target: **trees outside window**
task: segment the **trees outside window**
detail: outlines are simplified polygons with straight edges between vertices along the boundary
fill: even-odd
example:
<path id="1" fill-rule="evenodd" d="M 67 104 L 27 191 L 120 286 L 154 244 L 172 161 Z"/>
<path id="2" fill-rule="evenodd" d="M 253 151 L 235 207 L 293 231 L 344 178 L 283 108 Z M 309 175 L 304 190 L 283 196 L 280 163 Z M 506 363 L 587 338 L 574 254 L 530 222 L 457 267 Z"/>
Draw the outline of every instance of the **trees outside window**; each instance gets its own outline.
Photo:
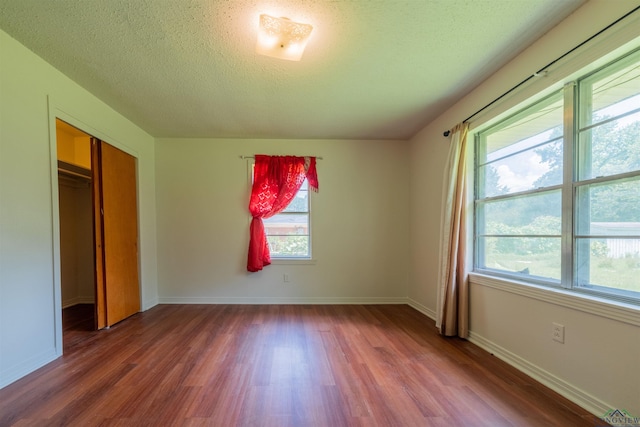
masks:
<path id="1" fill-rule="evenodd" d="M 264 220 L 265 231 L 270 248 L 272 258 L 311 258 L 310 241 L 310 205 L 308 185 L 306 179 L 302 186 L 292 201 L 284 211 L 270 218 Z"/>
<path id="2" fill-rule="evenodd" d="M 506 276 L 533 283 L 555 286 L 632 302 L 640 303 L 640 51 L 636 51 L 601 69 L 565 86 L 563 90 L 548 96 L 476 135 L 475 250 L 475 271 Z"/>

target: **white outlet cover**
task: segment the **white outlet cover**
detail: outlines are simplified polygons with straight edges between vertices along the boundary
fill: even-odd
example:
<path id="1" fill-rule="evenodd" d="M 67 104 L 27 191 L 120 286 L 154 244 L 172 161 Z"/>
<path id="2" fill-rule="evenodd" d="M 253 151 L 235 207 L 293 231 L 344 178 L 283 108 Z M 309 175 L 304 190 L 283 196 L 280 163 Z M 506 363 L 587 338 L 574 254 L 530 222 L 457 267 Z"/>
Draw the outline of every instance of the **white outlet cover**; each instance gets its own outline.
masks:
<path id="1" fill-rule="evenodd" d="M 563 343 L 564 343 L 564 325 L 563 325 L 556 323 L 552 323 L 552 339 L 558 342 Z"/>

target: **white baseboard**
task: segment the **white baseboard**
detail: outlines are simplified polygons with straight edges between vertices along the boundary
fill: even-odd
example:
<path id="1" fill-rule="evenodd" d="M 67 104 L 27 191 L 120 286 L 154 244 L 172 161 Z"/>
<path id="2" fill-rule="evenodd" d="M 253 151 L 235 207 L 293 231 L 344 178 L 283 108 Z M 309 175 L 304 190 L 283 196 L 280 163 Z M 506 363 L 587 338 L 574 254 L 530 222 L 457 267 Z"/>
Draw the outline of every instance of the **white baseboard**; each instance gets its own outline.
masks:
<path id="1" fill-rule="evenodd" d="M 75 305 L 82 304 L 94 304 L 95 302 L 95 298 L 91 296 L 78 296 L 80 297 L 76 297 L 63 301 L 62 304 L 62 309 L 67 308 Z"/>
<path id="2" fill-rule="evenodd" d="M 435 321 L 436 317 L 436 315 L 435 311 L 410 298 L 407 298 L 407 304 L 431 319 Z"/>
<path id="3" fill-rule="evenodd" d="M 407 298 L 401 297 L 341 297 L 337 298 L 327 297 L 312 297 L 308 298 L 302 297 L 162 297 L 157 299 L 159 304 L 239 304 L 263 305 L 270 304 L 274 305 L 279 304 L 307 304 L 311 305 L 332 304 L 353 304 L 358 305 L 381 304 L 408 304 Z"/>
<path id="4" fill-rule="evenodd" d="M 564 397 L 598 417 L 600 417 L 613 407 L 602 401 L 543 369 L 533 364 L 519 356 L 497 345 L 470 330 L 468 341 L 478 346 L 546 386 L 558 393 Z"/>
<path id="5" fill-rule="evenodd" d="M 18 364 L 5 370 L 0 371 L 0 389 L 1 389 L 27 375 L 31 373 L 58 358 L 60 355 L 56 353 L 55 349 L 50 349 L 50 350 L 22 361 Z"/>
<path id="6" fill-rule="evenodd" d="M 141 311 L 145 311 L 150 309 L 159 304 L 159 301 L 157 297 L 152 299 L 142 302 Z"/>
<path id="7" fill-rule="evenodd" d="M 368 297 L 360 298 L 343 297 L 339 298 L 323 297 L 313 297 L 309 298 L 299 297 L 162 297 L 158 299 L 158 304 L 238 304 L 265 305 L 270 304 L 274 305 L 279 304 L 307 304 L 311 305 L 332 304 L 353 304 L 357 305 L 370 304 L 407 304 L 407 299 L 399 297 L 375 298 Z"/>
<path id="8" fill-rule="evenodd" d="M 146 306 L 145 310 L 149 309 L 158 304 L 236 304 L 263 305 L 270 304 L 274 305 L 281 304 L 303 304 L 316 305 L 325 304 L 329 305 L 334 304 L 342 304 L 367 305 L 382 304 L 386 305 L 397 304 L 406 304 L 420 312 L 431 319 L 435 321 L 435 311 L 410 298 L 400 297 L 392 297 L 374 298 L 370 297 L 358 298 L 345 297 L 335 298 L 325 298 L 275 297 L 166 297 L 160 297 L 151 305 Z"/>

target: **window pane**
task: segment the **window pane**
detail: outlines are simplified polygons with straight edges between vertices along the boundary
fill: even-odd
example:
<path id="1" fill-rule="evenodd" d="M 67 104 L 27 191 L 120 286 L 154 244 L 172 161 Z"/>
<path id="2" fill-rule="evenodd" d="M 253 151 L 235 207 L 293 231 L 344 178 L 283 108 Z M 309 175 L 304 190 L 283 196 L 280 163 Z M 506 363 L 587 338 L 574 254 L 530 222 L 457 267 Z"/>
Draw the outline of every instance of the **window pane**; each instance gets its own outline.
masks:
<path id="1" fill-rule="evenodd" d="M 299 190 L 295 197 L 290 203 L 282 212 L 309 212 L 309 204 L 308 191 L 303 190 Z"/>
<path id="2" fill-rule="evenodd" d="M 636 77 L 635 81 L 628 82 L 625 86 L 615 88 L 617 93 L 612 93 L 602 94 L 594 93 L 595 102 L 602 101 L 601 95 L 613 95 L 606 97 L 604 108 L 593 110 L 590 125 L 596 124 L 617 117 L 621 117 L 623 125 L 627 121 L 631 122 L 630 116 L 633 116 L 633 112 L 640 108 L 640 88 L 640 79 Z M 629 91 L 626 93 L 621 93 L 620 90 Z M 608 103 L 606 102 L 617 101 L 614 103 Z"/>
<path id="3" fill-rule="evenodd" d="M 633 236 L 640 236 L 640 176 L 631 179 L 608 182 L 578 187 L 576 212 L 577 226 L 577 234 L 582 235 Z"/>
<path id="4" fill-rule="evenodd" d="M 480 164 L 496 160 L 523 150 L 529 149 L 533 147 L 561 137 L 563 133 L 563 104 L 560 94 L 556 94 L 539 102 L 512 118 L 507 120 L 501 125 L 493 129 L 489 129 L 484 136 L 483 146 L 481 153 Z"/>
<path id="5" fill-rule="evenodd" d="M 486 221 L 478 226 L 481 231 L 478 240 L 478 267 L 498 270 L 525 276 L 534 276 L 545 279 L 560 280 L 561 246 L 561 190 L 555 190 L 478 204 L 478 219 Z M 558 237 L 547 237 L 552 234 Z"/>
<path id="6" fill-rule="evenodd" d="M 554 238 L 548 237 L 544 238 L 536 237 L 479 237 L 479 250 L 481 254 L 479 268 L 493 269 L 518 274 L 524 276 L 535 276 L 560 281 L 561 250 L 561 242 L 560 237 Z"/>
<path id="7" fill-rule="evenodd" d="M 273 236 L 269 235 L 267 237 L 272 257 L 309 257 L 309 236 L 298 235 L 278 236 Z"/>
<path id="8" fill-rule="evenodd" d="M 275 235 L 308 235 L 308 214 L 278 214 L 270 218 L 263 220 L 265 231 L 268 236 Z"/>
<path id="9" fill-rule="evenodd" d="M 561 190 L 554 190 L 522 196 L 490 201 L 478 204 L 478 210 L 479 228 L 482 234 L 505 235 L 561 235 Z"/>
<path id="10" fill-rule="evenodd" d="M 542 145 L 479 167 L 479 172 L 483 183 L 480 187 L 479 198 L 490 197 L 544 187 L 562 184 L 562 161 L 563 153 L 562 138 Z"/>
<path id="11" fill-rule="evenodd" d="M 606 176 L 640 170 L 640 112 L 612 121 L 605 123 L 581 132 L 579 136 L 579 152 L 578 169 L 579 179 L 583 180 L 597 177 Z M 640 97 L 637 105 L 640 107 Z"/>
<path id="12" fill-rule="evenodd" d="M 580 82 L 581 98 L 583 102 L 581 106 L 581 128 L 612 118 L 618 117 L 640 108 L 640 65 L 638 61 L 640 57 L 640 53 L 636 53 Z"/>
<path id="13" fill-rule="evenodd" d="M 577 239 L 577 286 L 587 288 L 593 285 L 624 291 L 631 291 L 640 293 L 640 239 L 588 238 Z"/>
<path id="14" fill-rule="evenodd" d="M 617 62 L 579 82 L 580 99 L 579 104 L 579 121 L 578 172 L 579 180 L 640 170 L 640 51 Z"/>
<path id="15" fill-rule="evenodd" d="M 293 199 L 285 209 L 280 213 L 270 218 L 263 219 L 263 223 L 265 232 L 270 249 L 271 258 L 310 258 L 311 252 L 309 244 L 310 240 L 309 209 L 309 189 L 307 179 L 304 179 L 303 183 Z M 256 165 L 252 164 L 252 173 Z"/>

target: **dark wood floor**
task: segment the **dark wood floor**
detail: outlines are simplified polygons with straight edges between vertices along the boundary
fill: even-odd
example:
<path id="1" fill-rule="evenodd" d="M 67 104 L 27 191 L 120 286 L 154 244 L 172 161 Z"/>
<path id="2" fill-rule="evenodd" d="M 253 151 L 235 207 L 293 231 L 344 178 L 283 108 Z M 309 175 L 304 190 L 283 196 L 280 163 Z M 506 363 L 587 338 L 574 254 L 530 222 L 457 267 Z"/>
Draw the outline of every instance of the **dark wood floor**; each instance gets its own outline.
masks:
<path id="1" fill-rule="evenodd" d="M 91 320 L 82 320 L 81 308 L 65 313 L 64 356 L 0 391 L 0 426 L 47 426 L 51 425 L 106 426 L 445 426 L 592 426 L 602 423 L 595 417 L 465 340 L 440 338 L 432 321 L 406 305 L 326 306 L 160 305 L 100 332 L 91 331 Z"/>

